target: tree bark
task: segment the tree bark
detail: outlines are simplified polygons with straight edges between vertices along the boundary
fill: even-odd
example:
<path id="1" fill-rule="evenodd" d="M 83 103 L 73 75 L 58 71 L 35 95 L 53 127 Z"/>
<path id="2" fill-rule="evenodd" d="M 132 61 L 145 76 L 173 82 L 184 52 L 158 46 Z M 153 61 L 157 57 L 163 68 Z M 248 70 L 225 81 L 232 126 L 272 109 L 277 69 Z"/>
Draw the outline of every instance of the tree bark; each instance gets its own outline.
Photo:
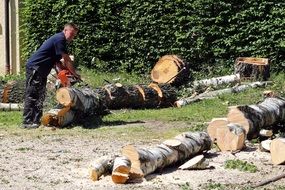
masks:
<path id="1" fill-rule="evenodd" d="M 159 145 L 155 147 L 148 150 L 144 149 L 135 148 L 134 146 L 130 145 L 123 147 L 122 154 L 127 157 L 131 160 L 132 164 L 130 172 L 134 176 L 138 177 L 142 177 L 151 173 L 159 169 L 163 169 L 165 167 L 185 160 L 198 154 L 210 149 L 212 142 L 208 134 L 204 132 L 197 132 L 195 133 L 188 132 L 180 134 L 173 139 L 169 141 L 166 141 Z"/>
<path id="2" fill-rule="evenodd" d="M 112 174 L 112 181 L 117 184 L 123 184 L 127 181 L 129 177 L 129 173 L 131 168 L 131 161 L 126 157 L 122 156 L 120 157 L 116 157 L 114 161 L 113 169 Z"/>
<path id="3" fill-rule="evenodd" d="M 7 83 L 6 83 L 2 92 L 1 101 L 3 103 L 23 103 L 24 99 L 25 89 L 25 81 L 21 81 L 20 80 L 16 81 L 10 81 Z"/>
<path id="4" fill-rule="evenodd" d="M 273 97 L 269 97 L 267 98 L 266 98 L 261 102 L 255 105 L 249 105 L 230 107 L 229 110 L 227 117 L 230 123 L 237 123 L 241 125 L 246 131 L 247 137 L 249 139 L 256 137 L 261 129 L 274 125 L 280 122 L 284 122 L 285 118 L 285 101 L 283 98 Z"/>
<path id="5" fill-rule="evenodd" d="M 199 92 L 204 91 L 209 87 L 214 87 L 214 89 L 218 89 L 216 88 L 219 87 L 223 85 L 227 85 L 227 86 L 231 85 L 235 85 L 240 83 L 240 76 L 239 74 L 235 74 L 233 75 L 229 75 L 213 78 L 196 81 L 193 82 L 193 88 L 194 90 Z"/>
<path id="6" fill-rule="evenodd" d="M 270 68 L 268 59 L 264 58 L 243 57 L 242 57 L 240 57 L 236 59 L 235 64 L 235 73 L 239 73 L 242 79 L 243 78 L 248 78 L 258 80 L 267 80 L 270 76 Z"/>
<path id="7" fill-rule="evenodd" d="M 89 173 L 90 177 L 93 181 L 98 181 L 101 176 L 104 175 L 111 174 L 114 163 L 114 158 L 111 158 L 103 157 L 97 160 L 92 163 L 89 169 Z"/>
<path id="8" fill-rule="evenodd" d="M 22 104 L 12 103 L 0 103 L 0 110 L 7 111 L 19 111 L 23 110 L 23 106 Z"/>

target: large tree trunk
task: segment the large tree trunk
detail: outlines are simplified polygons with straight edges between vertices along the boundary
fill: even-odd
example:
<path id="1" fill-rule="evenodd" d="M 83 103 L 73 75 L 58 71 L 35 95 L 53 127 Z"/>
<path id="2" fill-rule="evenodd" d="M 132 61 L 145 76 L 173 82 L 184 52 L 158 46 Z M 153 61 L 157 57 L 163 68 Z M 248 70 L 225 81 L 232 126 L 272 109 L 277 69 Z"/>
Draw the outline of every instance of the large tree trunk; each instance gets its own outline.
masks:
<path id="1" fill-rule="evenodd" d="M 157 146 L 148 150 L 144 149 L 135 148 L 134 146 L 130 145 L 123 147 L 122 154 L 130 159 L 132 164 L 131 168 L 130 173 L 133 176 L 141 177 L 149 174 L 157 170 L 176 163 L 184 161 L 202 152 L 210 149 L 212 142 L 208 134 L 204 132 L 197 132 L 195 133 L 188 132 L 180 134 L 173 139 L 168 140 Z"/>
<path id="2" fill-rule="evenodd" d="M 151 77 L 152 81 L 159 84 L 163 84 L 167 83 L 172 85 L 175 86 L 179 86 L 183 84 L 186 84 L 190 79 L 189 74 L 190 76 L 190 72 L 188 63 L 178 56 L 176 55 L 166 55 L 161 57 L 155 65 L 151 72 Z"/>
<path id="3" fill-rule="evenodd" d="M 285 100 L 281 98 L 275 97 L 270 97 L 266 98 L 261 102 L 255 105 L 248 105 L 231 107 L 229 108 L 229 112 L 227 116 L 228 121 L 231 123 L 237 123 L 239 124 L 246 130 L 247 138 L 250 139 L 257 136 L 260 130 L 260 129 L 272 126 L 280 122 L 284 122 L 285 120 Z"/>
<path id="4" fill-rule="evenodd" d="M 235 73 L 239 73 L 241 77 L 242 78 L 246 78 L 258 80 L 267 80 L 270 76 L 270 71 L 269 62 L 267 58 L 262 58 L 244 57 L 240 57 L 236 59 L 235 64 Z"/>
<path id="5" fill-rule="evenodd" d="M 211 99 L 223 94 L 235 93 L 239 93 L 246 90 L 250 88 L 262 87 L 272 83 L 269 81 L 266 82 L 255 82 L 248 84 L 246 84 L 229 88 L 218 90 L 206 92 L 193 97 L 184 98 L 177 101 L 176 101 L 174 105 L 177 107 L 181 107 L 192 103 L 195 102 L 206 99 Z"/>
<path id="6" fill-rule="evenodd" d="M 23 103 L 25 91 L 25 83 L 24 79 L 23 81 L 18 80 L 20 81 L 10 81 L 7 83 L 6 83 L 2 92 L 1 101 L 3 103 Z"/>

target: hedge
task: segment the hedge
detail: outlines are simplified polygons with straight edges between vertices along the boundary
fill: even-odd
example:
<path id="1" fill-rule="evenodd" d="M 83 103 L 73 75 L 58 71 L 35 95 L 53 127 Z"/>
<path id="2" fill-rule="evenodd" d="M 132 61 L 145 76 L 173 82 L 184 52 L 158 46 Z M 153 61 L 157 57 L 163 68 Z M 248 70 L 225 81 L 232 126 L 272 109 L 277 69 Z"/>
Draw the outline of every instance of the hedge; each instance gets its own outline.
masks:
<path id="1" fill-rule="evenodd" d="M 62 30 L 63 25 L 67 22 L 72 21 L 79 25 L 80 29 L 79 35 L 70 46 L 70 51 L 75 55 L 77 64 L 103 71 L 115 71 L 120 70 L 128 72 L 144 73 L 149 72 L 160 57 L 166 54 L 178 54 L 188 61 L 192 69 L 202 73 L 210 71 L 222 72 L 225 68 L 231 71 L 235 58 L 243 56 L 266 57 L 270 59 L 274 71 L 283 71 L 285 64 L 284 50 L 285 44 L 283 35 L 285 27 L 285 3 L 273 0 L 269 2 L 265 0 L 158 0 L 146 0 L 142 1 L 134 0 L 39 0 L 23 0 L 21 10 L 21 29 L 23 33 L 22 46 L 22 55 L 25 60 L 40 46 L 43 41 L 53 34 Z"/>

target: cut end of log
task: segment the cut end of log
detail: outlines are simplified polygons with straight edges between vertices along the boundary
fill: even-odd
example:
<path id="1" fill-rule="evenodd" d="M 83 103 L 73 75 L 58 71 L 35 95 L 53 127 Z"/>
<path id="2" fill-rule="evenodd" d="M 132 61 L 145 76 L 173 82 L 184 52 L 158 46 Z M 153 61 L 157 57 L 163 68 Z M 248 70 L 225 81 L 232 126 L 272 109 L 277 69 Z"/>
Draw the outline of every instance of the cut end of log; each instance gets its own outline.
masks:
<path id="1" fill-rule="evenodd" d="M 275 165 L 277 165 L 285 163 L 285 138 L 277 138 L 273 140 L 272 141 L 270 146 L 270 150 L 272 161 L 272 163 Z"/>
<path id="2" fill-rule="evenodd" d="M 61 104 L 65 106 L 68 106 L 72 104 L 72 99 L 69 92 L 68 88 L 61 88 L 57 90 L 56 95 L 56 100 Z"/>
<path id="3" fill-rule="evenodd" d="M 230 124 L 231 123 L 237 123 L 245 129 L 246 133 L 247 134 L 248 134 L 251 126 L 250 125 L 249 121 L 243 112 L 238 109 L 238 107 L 230 107 L 229 110 L 227 117 L 227 118 Z"/>
<path id="4" fill-rule="evenodd" d="M 136 148 L 132 145 L 128 145 L 124 147 L 123 147 L 122 151 L 122 155 L 128 158 L 131 162 L 130 177 L 131 179 L 140 178 L 144 176 L 144 174 L 142 170 L 141 169 L 141 164 L 139 158 L 139 154 Z"/>
<path id="5" fill-rule="evenodd" d="M 174 139 L 168 139 L 170 140 L 166 140 L 162 143 L 170 147 L 177 147 L 181 145 L 181 141 Z"/>
<path id="6" fill-rule="evenodd" d="M 98 175 L 95 169 L 90 169 L 89 172 L 90 179 L 93 181 L 98 181 L 100 176 Z"/>
<path id="7" fill-rule="evenodd" d="M 260 150 L 263 151 L 270 152 L 270 147 L 272 140 L 268 139 L 268 140 L 261 141 L 260 146 Z"/>
<path id="8" fill-rule="evenodd" d="M 216 136 L 217 140 L 217 144 L 221 151 L 233 151 L 240 150 L 244 147 L 246 138 L 245 131 L 239 124 L 235 124 L 231 123 L 226 126 L 217 128 Z"/>
<path id="9" fill-rule="evenodd" d="M 210 122 L 207 128 L 207 132 L 211 138 L 212 141 L 215 141 L 216 139 L 216 134 L 217 130 L 219 127 L 223 127 L 227 126 L 228 123 L 229 125 L 229 120 L 228 122 L 227 118 L 213 118 Z"/>
<path id="10" fill-rule="evenodd" d="M 175 102 L 174 103 L 174 107 L 176 107 L 181 108 L 181 107 L 186 105 L 186 102 L 183 100 L 179 100 Z"/>
<path id="11" fill-rule="evenodd" d="M 57 115 L 49 113 L 47 113 L 43 115 L 41 119 L 41 124 L 45 126 L 59 126 L 59 121 Z"/>
<path id="12" fill-rule="evenodd" d="M 122 184 L 126 183 L 127 179 L 128 181 L 129 176 L 130 175 L 119 172 L 113 172 L 112 175 L 112 181 L 117 184 Z"/>
<path id="13" fill-rule="evenodd" d="M 160 99 L 164 96 L 163 95 L 162 91 L 158 85 L 159 84 L 153 83 L 149 84 L 149 87 L 155 89 L 153 90 L 157 91 L 157 93 Z"/>

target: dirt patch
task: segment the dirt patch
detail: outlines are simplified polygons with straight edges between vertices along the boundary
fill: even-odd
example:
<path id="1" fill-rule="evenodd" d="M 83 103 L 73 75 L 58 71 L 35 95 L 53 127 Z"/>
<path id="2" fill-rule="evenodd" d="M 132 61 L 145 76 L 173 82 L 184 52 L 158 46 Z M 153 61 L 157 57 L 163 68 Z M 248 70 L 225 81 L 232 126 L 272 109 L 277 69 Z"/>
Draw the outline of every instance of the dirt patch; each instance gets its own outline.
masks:
<path id="1" fill-rule="evenodd" d="M 43 134 L 38 136 L 26 136 L 16 135 L 0 129 L 0 189 L 69 189 L 156 189 L 207 189 L 206 187 L 210 185 L 224 186 L 236 189 L 244 189 L 262 180 L 267 179 L 285 172 L 285 165 L 275 166 L 271 164 L 269 153 L 259 151 L 257 145 L 248 144 L 248 148 L 235 154 L 217 152 L 213 149 L 205 155 L 213 168 L 205 170 L 177 170 L 177 166 L 167 168 L 160 172 L 149 175 L 141 181 L 128 184 L 118 185 L 114 184 L 109 176 L 103 177 L 98 181 L 94 182 L 89 179 L 88 172 L 88 167 L 92 160 L 95 160 L 103 156 L 107 156 L 120 155 L 120 149 L 130 141 L 110 137 L 105 139 L 88 135 L 72 136 L 63 135 L 56 132 Z M 229 159 L 239 159 L 254 164 L 258 169 L 256 173 L 243 172 L 236 170 L 224 169 L 224 162 Z M 159 131 L 164 130 L 169 127 L 178 127 L 172 125 L 157 121 L 141 123 L 146 127 L 156 126 L 155 130 Z M 281 186 L 284 188 L 285 178 L 262 187 L 268 189 L 275 189 Z M 159 144 L 158 139 L 146 143 L 142 142 L 132 142 L 141 146 L 151 147 Z M 121 125 L 117 127 L 132 127 L 134 124 L 128 125 Z"/>

